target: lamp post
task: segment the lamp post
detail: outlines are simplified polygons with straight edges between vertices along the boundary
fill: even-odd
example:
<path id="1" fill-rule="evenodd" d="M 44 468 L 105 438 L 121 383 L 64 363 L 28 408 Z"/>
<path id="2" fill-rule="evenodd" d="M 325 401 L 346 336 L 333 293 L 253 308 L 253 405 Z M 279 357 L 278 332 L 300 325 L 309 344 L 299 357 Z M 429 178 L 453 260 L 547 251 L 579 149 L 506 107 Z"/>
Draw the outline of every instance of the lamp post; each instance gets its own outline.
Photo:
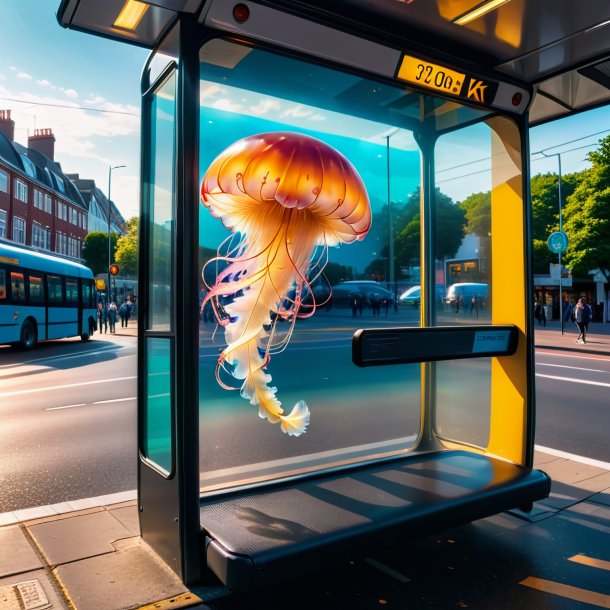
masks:
<path id="1" fill-rule="evenodd" d="M 543 156 L 548 158 L 556 156 L 558 160 L 558 201 L 559 223 L 559 232 L 562 233 L 562 190 L 561 192 L 562 182 L 561 153 L 557 153 L 548 155 L 542 150 L 540 152 Z M 559 309 L 561 325 L 561 334 L 564 334 L 563 302 L 562 287 L 562 251 L 560 248 L 558 252 L 559 276 Z"/>
<path id="2" fill-rule="evenodd" d="M 109 166 L 108 187 L 108 250 L 107 273 L 107 304 L 110 304 L 110 296 L 111 278 L 110 267 L 112 263 L 111 234 L 111 209 L 112 205 L 111 200 L 111 184 L 112 172 L 114 169 L 125 168 L 127 165 L 120 165 L 116 166 Z"/>
<path id="3" fill-rule="evenodd" d="M 393 287 L 394 293 L 394 309 L 397 310 L 397 285 L 395 279 L 394 243 L 394 237 L 393 222 L 391 208 L 390 177 L 390 138 L 398 132 L 400 128 L 394 128 L 392 131 L 385 135 L 386 141 L 386 157 L 387 165 L 386 169 L 387 175 L 387 195 L 388 217 L 388 263 L 389 261 L 388 278 L 390 287 Z"/>

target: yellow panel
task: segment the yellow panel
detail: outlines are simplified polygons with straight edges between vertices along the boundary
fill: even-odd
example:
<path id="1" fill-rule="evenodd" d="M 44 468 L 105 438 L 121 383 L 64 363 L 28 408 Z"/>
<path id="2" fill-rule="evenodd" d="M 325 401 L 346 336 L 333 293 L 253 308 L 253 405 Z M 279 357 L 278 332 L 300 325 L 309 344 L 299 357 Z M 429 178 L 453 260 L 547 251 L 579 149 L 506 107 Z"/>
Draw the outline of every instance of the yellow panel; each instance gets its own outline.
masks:
<path id="1" fill-rule="evenodd" d="M 514 324 L 521 330 L 517 352 L 514 356 L 492 358 L 490 441 L 488 452 L 516 463 L 524 463 L 526 418 L 528 405 L 527 394 L 526 347 L 525 258 L 523 198 L 522 185 L 520 136 L 516 125 L 508 119 L 501 117 L 487 121 L 492 130 L 492 191 L 491 195 L 492 263 L 492 324 Z"/>

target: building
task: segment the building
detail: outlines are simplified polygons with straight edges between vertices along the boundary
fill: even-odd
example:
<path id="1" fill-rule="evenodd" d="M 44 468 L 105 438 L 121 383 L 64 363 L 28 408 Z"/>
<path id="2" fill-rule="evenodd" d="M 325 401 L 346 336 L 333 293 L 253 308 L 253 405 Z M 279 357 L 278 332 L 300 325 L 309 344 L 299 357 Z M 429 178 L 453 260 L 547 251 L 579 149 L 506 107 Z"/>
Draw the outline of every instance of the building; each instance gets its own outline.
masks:
<path id="1" fill-rule="evenodd" d="M 88 211 L 88 232 L 108 232 L 109 218 L 110 220 L 110 232 L 116 233 L 120 235 L 125 234 L 126 230 L 125 219 L 117 208 L 114 202 L 109 201 L 105 194 L 96 185 L 94 180 L 80 178 L 79 174 L 67 174 L 68 178 L 73 182 L 86 204 Z"/>
<path id="2" fill-rule="evenodd" d="M 90 211 L 91 197 L 84 198 L 70 176 L 64 174 L 59 163 L 54 160 L 55 137 L 51 129 L 36 129 L 33 136 L 29 136 L 27 147 L 13 141 L 15 125 L 10 110 L 0 110 L 0 238 L 79 259 L 86 234 L 94 230 L 108 231 L 108 200 L 91 181 L 96 202 L 102 202 Z M 125 231 L 124 220 L 115 206 L 111 204 L 111 229 L 122 235 Z"/>

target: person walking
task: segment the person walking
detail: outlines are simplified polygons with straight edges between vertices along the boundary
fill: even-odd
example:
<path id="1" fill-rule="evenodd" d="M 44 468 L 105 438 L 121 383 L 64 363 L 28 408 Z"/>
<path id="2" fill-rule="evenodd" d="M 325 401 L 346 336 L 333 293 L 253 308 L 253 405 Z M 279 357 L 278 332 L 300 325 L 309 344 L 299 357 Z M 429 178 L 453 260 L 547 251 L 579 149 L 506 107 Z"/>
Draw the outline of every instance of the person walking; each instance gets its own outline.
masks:
<path id="1" fill-rule="evenodd" d="M 126 327 L 127 325 L 127 321 L 128 309 L 127 301 L 124 300 L 119 309 L 119 316 L 121 320 L 121 327 Z"/>
<path id="2" fill-rule="evenodd" d="M 108 307 L 107 313 L 108 321 L 110 329 L 110 333 L 116 333 L 116 326 L 117 308 L 116 304 L 113 300 Z"/>
<path id="3" fill-rule="evenodd" d="M 587 303 L 585 297 L 581 297 L 574 308 L 574 316 L 575 322 L 580 331 L 576 342 L 586 344 L 586 340 L 588 328 L 592 315 L 592 309 Z"/>
<path id="4" fill-rule="evenodd" d="M 103 302 L 99 302 L 98 305 L 97 313 L 99 330 L 100 334 L 107 332 L 108 322 L 107 314 L 107 310 Z"/>

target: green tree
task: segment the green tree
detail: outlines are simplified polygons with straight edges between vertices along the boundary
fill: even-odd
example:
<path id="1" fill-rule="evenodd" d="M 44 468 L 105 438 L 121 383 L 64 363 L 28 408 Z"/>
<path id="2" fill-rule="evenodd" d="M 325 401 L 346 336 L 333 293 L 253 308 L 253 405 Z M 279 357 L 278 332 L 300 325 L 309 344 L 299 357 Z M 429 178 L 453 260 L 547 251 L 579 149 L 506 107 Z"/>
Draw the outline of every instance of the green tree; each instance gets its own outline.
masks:
<path id="1" fill-rule="evenodd" d="M 434 199 L 436 214 L 436 250 L 435 255 L 437 259 L 454 256 L 460 245 L 464 235 L 465 217 L 465 211 L 451 199 L 437 188 L 434 195 Z M 410 266 L 412 262 L 418 260 L 420 255 L 420 191 L 419 187 L 410 195 L 400 220 L 404 224 L 399 230 L 395 243 L 395 252 L 397 261 L 400 266 Z"/>
<path id="2" fill-rule="evenodd" d="M 589 271 L 595 268 L 610 269 L 610 135 L 601 140 L 597 150 L 587 155 L 593 166 L 581 173 L 582 179 L 574 191 L 566 200 L 563 228 L 569 238 L 569 245 L 565 255 L 566 266 L 572 267 L 573 275 L 587 277 Z"/>
<path id="3" fill-rule="evenodd" d="M 551 233 L 559 228 L 558 174 L 547 173 L 533 176 L 530 183 L 532 214 L 532 229 L 533 239 L 546 241 Z M 565 206 L 567 199 L 574 191 L 580 180 L 580 173 L 562 176 L 561 186 L 562 196 L 562 210 Z"/>
<path id="4" fill-rule="evenodd" d="M 116 247 L 115 258 L 120 268 L 122 277 L 137 277 L 138 243 L 138 217 L 133 217 L 127 221 L 126 226 L 127 230 L 125 234 L 118 238 Z"/>
<path id="5" fill-rule="evenodd" d="M 108 233 L 102 232 L 91 232 L 85 238 L 82 250 L 82 256 L 87 266 L 92 269 L 94 275 L 109 273 L 108 272 L 109 263 L 108 258 Z M 111 262 L 114 262 L 114 255 L 117 245 L 118 235 L 115 233 L 111 233 Z"/>
<path id="6" fill-rule="evenodd" d="M 464 212 L 466 222 L 464 231 L 468 234 L 475 234 L 481 238 L 488 238 L 491 233 L 491 193 L 489 191 L 471 194 L 460 203 L 460 206 Z"/>

